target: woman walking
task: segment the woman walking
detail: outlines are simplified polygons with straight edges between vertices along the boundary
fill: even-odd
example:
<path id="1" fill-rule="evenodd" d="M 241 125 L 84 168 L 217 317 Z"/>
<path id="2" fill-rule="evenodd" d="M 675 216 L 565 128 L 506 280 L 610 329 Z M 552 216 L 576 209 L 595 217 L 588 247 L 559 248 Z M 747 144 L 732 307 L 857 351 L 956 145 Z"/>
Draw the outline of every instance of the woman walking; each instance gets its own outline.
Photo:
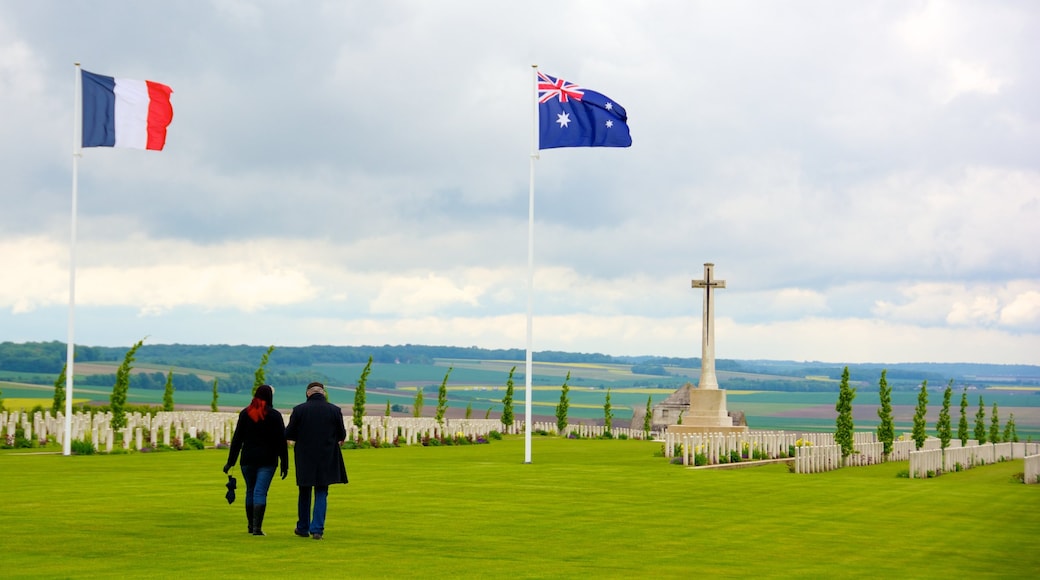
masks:
<path id="1" fill-rule="evenodd" d="M 241 471 L 246 484 L 245 503 L 249 533 L 263 537 L 262 525 L 266 509 L 268 490 L 274 477 L 275 469 L 280 465 L 281 478 L 285 480 L 288 470 L 288 448 L 284 435 L 285 427 L 282 415 L 273 406 L 273 388 L 266 384 L 258 387 L 250 404 L 240 412 L 229 450 L 228 460 L 223 469 L 225 474 L 233 467 L 241 451 Z"/>

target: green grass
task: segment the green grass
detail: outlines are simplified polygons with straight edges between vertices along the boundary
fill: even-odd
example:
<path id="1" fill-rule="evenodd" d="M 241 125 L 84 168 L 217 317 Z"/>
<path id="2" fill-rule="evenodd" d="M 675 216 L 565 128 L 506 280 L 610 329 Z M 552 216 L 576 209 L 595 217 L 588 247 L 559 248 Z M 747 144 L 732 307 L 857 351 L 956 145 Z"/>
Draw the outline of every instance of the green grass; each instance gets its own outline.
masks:
<path id="1" fill-rule="evenodd" d="M 273 483 L 263 538 L 246 535 L 241 499 L 229 507 L 224 498 L 223 451 L 213 450 L 84 457 L 0 453 L 0 517 L 5 535 L 0 550 L 4 578 L 201 578 L 294 577 L 411 578 L 858 577 L 1032 577 L 1040 564 L 1036 543 L 1040 529 L 1040 487 L 1012 483 L 1012 474 L 1023 471 L 1021 460 L 987 466 L 930 480 L 898 479 L 905 462 L 809 475 L 792 475 L 783 464 L 727 471 L 685 469 L 654 456 L 661 444 L 637 441 L 571 440 L 535 437 L 531 464 L 523 464 L 523 438 L 511 438 L 480 446 L 352 450 L 344 452 L 351 484 L 332 487 L 325 541 L 293 537 L 296 491 L 291 478 Z"/>

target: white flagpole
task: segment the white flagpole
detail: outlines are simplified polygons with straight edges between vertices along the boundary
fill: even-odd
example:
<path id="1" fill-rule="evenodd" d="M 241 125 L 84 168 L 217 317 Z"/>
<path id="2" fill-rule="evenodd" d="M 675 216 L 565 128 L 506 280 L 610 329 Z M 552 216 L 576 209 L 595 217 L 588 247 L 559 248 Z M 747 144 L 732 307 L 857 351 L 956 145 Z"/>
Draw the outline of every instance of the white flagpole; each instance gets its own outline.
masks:
<path id="1" fill-rule="evenodd" d="M 533 318 L 534 251 L 534 177 L 535 161 L 539 158 L 538 137 L 537 64 L 532 66 L 534 85 L 532 106 L 533 116 L 531 143 L 529 197 L 528 252 L 528 260 L 526 340 L 525 395 L 525 463 L 532 463 L 532 382 L 533 367 L 532 356 Z"/>
<path id="2" fill-rule="evenodd" d="M 73 150 L 71 215 L 69 269 L 69 299 L 65 402 L 65 417 L 63 445 L 63 454 L 67 456 L 71 455 L 71 423 L 74 385 L 74 338 L 75 316 L 75 279 L 77 223 L 78 175 L 78 161 L 82 154 L 82 95 L 80 62 L 73 65 L 75 69 L 73 123 Z"/>

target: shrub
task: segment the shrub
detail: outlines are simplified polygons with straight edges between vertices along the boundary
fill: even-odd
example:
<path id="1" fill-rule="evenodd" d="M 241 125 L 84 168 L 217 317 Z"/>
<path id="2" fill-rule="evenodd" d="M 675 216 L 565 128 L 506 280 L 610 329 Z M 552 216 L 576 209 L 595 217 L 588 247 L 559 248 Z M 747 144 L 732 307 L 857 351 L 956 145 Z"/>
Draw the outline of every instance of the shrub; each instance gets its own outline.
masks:
<path id="1" fill-rule="evenodd" d="M 731 450 L 729 456 L 729 463 L 738 463 L 741 461 L 741 457 L 740 453 L 736 450 Z"/>
<path id="2" fill-rule="evenodd" d="M 708 463 L 706 454 L 702 453 L 696 453 L 694 457 L 694 466 L 700 466 L 707 465 Z"/>
<path id="3" fill-rule="evenodd" d="M 187 436 L 183 442 L 182 449 L 190 450 L 191 449 L 201 450 L 205 448 L 205 444 L 203 440 L 195 437 Z"/>
<path id="4" fill-rule="evenodd" d="M 502 439 L 502 435 L 500 432 L 496 431 L 493 430 L 488 433 L 488 438 L 494 440 L 500 440 Z"/>
<path id="5" fill-rule="evenodd" d="M 904 469 L 897 472 L 896 477 L 899 478 L 910 478 L 910 474 L 909 469 Z"/>
<path id="6" fill-rule="evenodd" d="M 94 446 L 91 442 L 78 439 L 72 441 L 70 445 L 71 453 L 77 455 L 93 455 L 95 452 Z"/>

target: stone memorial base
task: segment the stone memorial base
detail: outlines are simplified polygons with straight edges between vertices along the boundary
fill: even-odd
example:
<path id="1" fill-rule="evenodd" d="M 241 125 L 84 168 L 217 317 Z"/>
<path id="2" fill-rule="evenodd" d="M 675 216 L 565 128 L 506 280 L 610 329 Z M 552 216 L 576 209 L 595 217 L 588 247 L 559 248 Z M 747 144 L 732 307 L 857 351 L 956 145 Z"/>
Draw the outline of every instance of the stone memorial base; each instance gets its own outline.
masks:
<path id="1" fill-rule="evenodd" d="M 689 407 L 682 414 L 682 424 L 668 425 L 668 433 L 686 434 L 691 433 L 743 433 L 748 431 L 748 426 L 733 425 L 733 419 L 727 414 L 726 397 L 726 391 L 721 389 L 700 389 L 687 387 L 686 394 L 689 398 Z"/>

